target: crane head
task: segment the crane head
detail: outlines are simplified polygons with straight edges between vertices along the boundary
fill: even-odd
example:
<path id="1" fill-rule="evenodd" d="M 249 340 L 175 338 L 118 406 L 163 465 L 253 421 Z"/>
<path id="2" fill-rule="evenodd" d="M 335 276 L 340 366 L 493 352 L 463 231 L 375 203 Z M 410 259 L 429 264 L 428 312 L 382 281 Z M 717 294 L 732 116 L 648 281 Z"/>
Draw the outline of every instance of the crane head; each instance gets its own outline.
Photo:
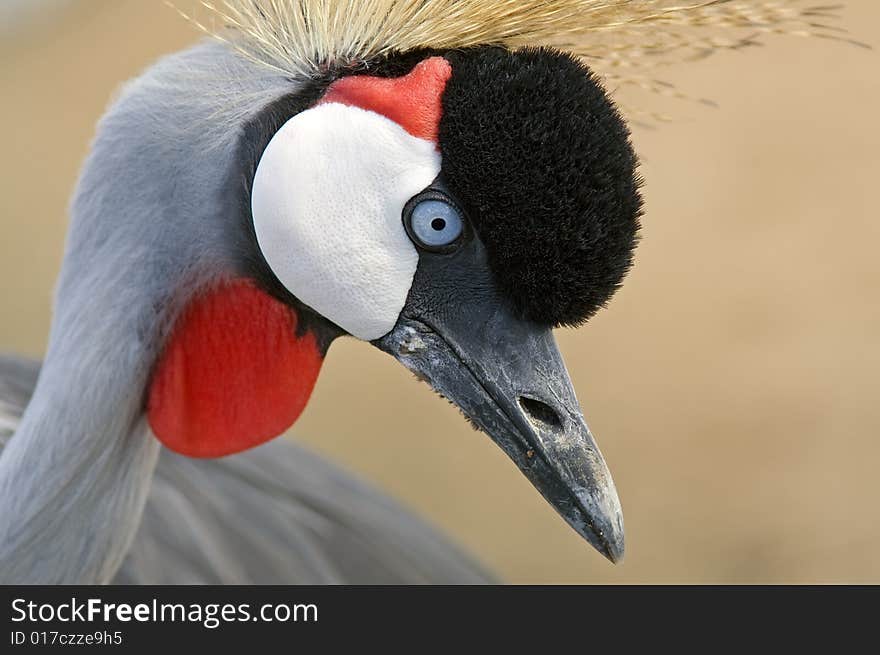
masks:
<path id="1" fill-rule="evenodd" d="M 631 264 L 641 205 L 636 163 L 624 122 L 591 72 L 576 58 L 555 50 L 482 47 L 449 53 L 402 57 L 357 75 L 345 75 L 333 80 L 309 108 L 289 118 L 270 138 L 257 164 L 251 192 L 251 211 L 256 241 L 271 275 L 295 298 L 348 333 L 378 345 L 459 407 L 468 419 L 492 437 L 569 523 L 612 561 L 623 553 L 623 529 L 618 497 L 602 456 L 588 428 L 552 334 L 554 326 L 582 324 L 612 296 Z"/>
<path id="2" fill-rule="evenodd" d="M 269 102 L 254 113 L 241 132 L 227 192 L 237 206 L 234 279 L 198 295 L 178 318 L 152 374 L 147 411 L 155 434 L 171 449 L 193 456 L 221 456 L 253 446 L 286 430 L 304 408 L 328 346 L 336 336 L 346 334 L 371 343 L 390 355 L 460 408 L 468 420 L 490 436 L 572 527 L 613 562 L 623 557 L 624 541 L 620 504 L 608 468 L 586 423 L 552 332 L 554 327 L 580 325 L 609 300 L 631 265 L 641 209 L 637 163 L 625 124 L 598 81 L 579 59 L 553 49 L 484 46 L 445 52 L 421 51 L 392 55 L 365 68 L 335 70 Z"/>

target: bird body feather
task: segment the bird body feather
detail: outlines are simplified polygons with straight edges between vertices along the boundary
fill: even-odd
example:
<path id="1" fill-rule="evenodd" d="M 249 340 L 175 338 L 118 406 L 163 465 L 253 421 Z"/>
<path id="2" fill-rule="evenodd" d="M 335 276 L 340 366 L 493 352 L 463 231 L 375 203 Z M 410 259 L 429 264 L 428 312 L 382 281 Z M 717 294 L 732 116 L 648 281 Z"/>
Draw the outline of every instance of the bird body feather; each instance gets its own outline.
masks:
<path id="1" fill-rule="evenodd" d="M 292 442 L 279 440 L 233 457 L 213 460 L 191 459 L 163 450 L 160 454 L 141 523 L 113 583 L 130 584 L 412 584 L 448 583 L 471 584 L 491 582 L 493 578 L 475 561 L 407 509 L 349 473 Z M 0 450 L 13 433 L 36 385 L 40 363 L 14 357 L 0 357 Z"/>

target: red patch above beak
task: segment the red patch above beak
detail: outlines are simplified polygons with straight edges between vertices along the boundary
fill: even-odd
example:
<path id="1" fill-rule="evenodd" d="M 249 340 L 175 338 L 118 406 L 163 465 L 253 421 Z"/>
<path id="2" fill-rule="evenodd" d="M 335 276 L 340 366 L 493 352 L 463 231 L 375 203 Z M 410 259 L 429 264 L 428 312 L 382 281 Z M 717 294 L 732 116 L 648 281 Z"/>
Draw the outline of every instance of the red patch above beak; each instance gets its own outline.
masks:
<path id="1" fill-rule="evenodd" d="M 297 334 L 298 316 L 294 310 L 260 290 L 249 281 L 237 280 L 217 287 L 193 300 L 179 318 L 154 370 L 148 397 L 148 420 L 155 435 L 168 449 L 192 457 L 218 457 L 249 449 L 279 435 L 293 424 L 306 406 L 324 358 L 312 332 Z"/>
<path id="2" fill-rule="evenodd" d="M 380 114 L 394 121 L 415 137 L 437 142 L 440 121 L 442 114 L 442 95 L 452 72 L 451 66 L 445 58 L 436 56 L 421 61 L 408 75 L 397 78 L 384 78 L 365 76 L 353 76 L 345 77 L 333 83 L 318 104 L 337 103 L 363 108 Z"/>

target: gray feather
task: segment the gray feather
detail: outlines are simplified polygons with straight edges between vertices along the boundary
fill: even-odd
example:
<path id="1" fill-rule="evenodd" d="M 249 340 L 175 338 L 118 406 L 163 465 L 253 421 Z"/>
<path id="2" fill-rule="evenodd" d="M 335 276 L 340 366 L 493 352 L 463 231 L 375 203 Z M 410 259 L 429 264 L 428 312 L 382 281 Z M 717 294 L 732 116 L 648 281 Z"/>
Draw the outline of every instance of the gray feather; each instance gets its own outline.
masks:
<path id="1" fill-rule="evenodd" d="M 430 583 L 476 584 L 494 581 L 478 564 L 412 513 L 358 479 L 303 448 L 281 439 L 244 453 L 217 460 L 194 460 L 162 450 L 139 528 L 114 582 L 134 584 L 280 584 L 411 584 Z M 5 444 L 33 392 L 39 370 L 38 362 L 0 356 L 0 445 Z"/>
<path id="2" fill-rule="evenodd" d="M 5 446 L 6 442 L 17 427 L 19 419 L 24 410 L 36 384 L 39 371 L 39 363 L 28 359 L 0 355 L 0 447 Z"/>

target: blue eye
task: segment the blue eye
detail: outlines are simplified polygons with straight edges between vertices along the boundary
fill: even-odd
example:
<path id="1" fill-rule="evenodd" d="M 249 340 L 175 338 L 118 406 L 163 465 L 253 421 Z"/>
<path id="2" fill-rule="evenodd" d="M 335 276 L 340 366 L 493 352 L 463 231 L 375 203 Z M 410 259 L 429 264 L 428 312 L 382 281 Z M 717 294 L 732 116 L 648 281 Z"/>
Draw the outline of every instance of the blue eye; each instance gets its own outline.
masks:
<path id="1" fill-rule="evenodd" d="M 425 199 L 415 203 L 408 215 L 407 228 L 411 238 L 420 246 L 429 250 L 445 249 L 456 242 L 463 232 L 463 219 L 458 209 L 451 204 L 439 199 Z"/>

